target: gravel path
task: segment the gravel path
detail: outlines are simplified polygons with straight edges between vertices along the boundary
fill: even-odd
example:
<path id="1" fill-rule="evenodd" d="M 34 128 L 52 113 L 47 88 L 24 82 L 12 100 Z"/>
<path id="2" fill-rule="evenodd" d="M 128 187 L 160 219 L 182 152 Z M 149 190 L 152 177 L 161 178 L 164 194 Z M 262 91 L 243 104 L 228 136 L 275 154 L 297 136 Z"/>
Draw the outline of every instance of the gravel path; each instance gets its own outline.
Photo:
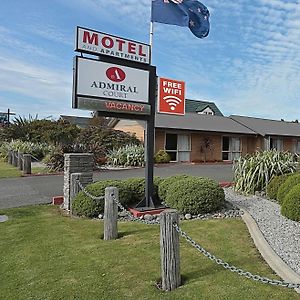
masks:
<path id="1" fill-rule="evenodd" d="M 232 189 L 225 189 L 226 200 L 246 210 L 253 217 L 265 238 L 274 251 L 296 272 L 300 275 L 300 223 L 292 221 L 284 217 L 280 213 L 280 207 L 278 204 L 263 198 L 255 196 L 244 196 L 235 194 Z"/>

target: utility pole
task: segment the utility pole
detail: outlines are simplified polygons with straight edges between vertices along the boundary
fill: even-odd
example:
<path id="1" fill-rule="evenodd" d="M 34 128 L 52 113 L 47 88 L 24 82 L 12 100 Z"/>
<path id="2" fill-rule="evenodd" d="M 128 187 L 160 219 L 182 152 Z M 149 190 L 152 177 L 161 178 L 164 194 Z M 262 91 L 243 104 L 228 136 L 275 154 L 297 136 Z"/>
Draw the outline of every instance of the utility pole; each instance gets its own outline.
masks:
<path id="1" fill-rule="evenodd" d="M 7 126 L 11 125 L 10 124 L 10 116 L 15 115 L 15 113 L 11 112 L 9 108 L 8 108 L 7 112 L 0 112 L 0 115 L 5 116 L 6 115 L 7 116 L 6 121 L 7 119 Z"/>

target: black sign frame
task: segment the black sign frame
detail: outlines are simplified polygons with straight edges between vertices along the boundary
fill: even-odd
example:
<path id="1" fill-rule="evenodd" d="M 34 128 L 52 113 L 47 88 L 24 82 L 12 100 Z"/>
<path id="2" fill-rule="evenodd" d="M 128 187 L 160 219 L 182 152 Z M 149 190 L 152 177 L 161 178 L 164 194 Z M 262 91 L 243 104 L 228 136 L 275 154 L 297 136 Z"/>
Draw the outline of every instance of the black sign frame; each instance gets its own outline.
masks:
<path id="1" fill-rule="evenodd" d="M 103 55 L 99 55 L 99 60 L 102 62 L 110 63 L 132 68 L 149 71 L 148 96 L 148 103 L 150 106 L 150 115 L 143 115 L 102 111 L 97 111 L 98 115 L 109 117 L 124 119 L 141 120 L 146 121 L 145 140 L 146 159 L 145 166 L 145 199 L 138 204 L 139 210 L 146 210 L 154 207 L 155 198 L 154 200 L 154 153 L 155 131 L 155 113 L 156 91 L 157 82 L 156 67 L 151 65 L 143 64 L 136 62 Z M 77 98 L 80 95 L 76 95 L 77 85 L 77 77 L 75 65 L 73 66 L 73 95 L 72 104 L 75 106 L 72 108 L 76 108 Z M 102 100 L 106 98 L 94 97 L 89 97 L 93 99 L 97 98 Z M 107 98 L 108 101 L 113 100 Z"/>

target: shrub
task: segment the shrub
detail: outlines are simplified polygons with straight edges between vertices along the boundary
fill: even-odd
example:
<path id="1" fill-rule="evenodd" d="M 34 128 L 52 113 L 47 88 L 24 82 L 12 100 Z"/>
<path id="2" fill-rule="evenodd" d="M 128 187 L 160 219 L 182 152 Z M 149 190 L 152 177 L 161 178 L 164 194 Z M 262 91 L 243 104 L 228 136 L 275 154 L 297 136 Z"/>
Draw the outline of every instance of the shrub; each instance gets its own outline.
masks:
<path id="1" fill-rule="evenodd" d="M 115 150 L 110 151 L 110 152 L 107 156 L 107 163 L 113 166 L 124 166 L 122 167 L 131 166 L 144 166 L 145 162 L 144 146 L 140 145 L 127 145 L 125 146 Z"/>
<path id="2" fill-rule="evenodd" d="M 281 214 L 288 218 L 295 221 L 300 221 L 300 184 L 297 184 L 291 189 L 285 197 L 281 207 Z"/>
<path id="3" fill-rule="evenodd" d="M 164 150 L 159 150 L 155 155 L 154 157 L 155 163 L 169 163 L 171 159 L 170 155 Z"/>
<path id="4" fill-rule="evenodd" d="M 193 214 L 206 213 L 210 213 L 215 211 L 219 209 L 223 206 L 225 201 L 225 197 L 223 189 L 219 186 L 217 182 L 207 178 L 195 177 L 193 178 L 185 178 L 173 183 L 169 188 L 167 192 L 166 199 L 166 204 L 171 207 L 176 209 L 182 213 L 189 213 Z"/>
<path id="5" fill-rule="evenodd" d="M 267 196 L 271 199 L 277 200 L 277 195 L 279 187 L 281 186 L 290 175 L 291 174 L 283 174 L 285 175 L 274 176 L 269 183 L 267 187 Z"/>
<path id="6" fill-rule="evenodd" d="M 169 188 L 173 183 L 178 181 L 182 179 L 190 178 L 190 179 L 194 178 L 193 176 L 182 174 L 184 175 L 175 175 L 164 179 L 159 183 L 158 190 L 158 194 L 159 198 L 161 201 L 165 201 L 166 200 L 166 196 Z"/>
<path id="7" fill-rule="evenodd" d="M 79 216 L 92 217 L 97 217 L 99 213 L 103 213 L 104 209 L 104 200 L 93 200 L 82 191 L 80 191 L 73 200 L 72 207 L 74 213 Z M 95 196 L 105 196 L 105 188 L 111 186 L 119 188 L 119 200 L 122 204 L 126 206 L 127 204 L 131 202 L 131 196 L 125 187 L 122 181 L 118 180 L 103 180 L 86 186 L 86 190 L 91 194 Z"/>
<path id="8" fill-rule="evenodd" d="M 21 151 L 22 153 L 31 154 L 35 159 L 39 160 L 49 153 L 54 149 L 54 146 L 48 145 L 44 143 L 34 143 L 26 141 L 16 140 L 14 140 L 10 142 L 3 142 L 0 147 L 0 155 L 1 157 L 6 159 L 8 154 L 8 150 Z"/>
<path id="9" fill-rule="evenodd" d="M 104 149 L 105 153 L 108 153 L 114 149 L 118 149 L 127 145 L 141 145 L 141 141 L 136 138 L 136 136 L 121 131 L 108 128 L 89 127 L 83 130 L 82 130 L 77 140 L 80 143 L 92 143 L 96 144 L 100 146 Z"/>
<path id="10" fill-rule="evenodd" d="M 133 201 L 127 204 L 136 204 L 142 200 L 145 196 L 145 178 L 129 178 L 123 182 L 125 187 L 131 195 L 131 201 Z M 162 179 L 159 177 L 154 177 L 154 197 L 157 197 L 158 193 L 158 186 Z"/>
<path id="11" fill-rule="evenodd" d="M 298 173 L 288 177 L 283 184 L 279 187 L 277 195 L 277 199 L 280 204 L 282 204 L 286 195 L 295 185 L 300 184 L 300 173 L 299 175 Z"/>
<path id="12" fill-rule="evenodd" d="M 238 159 L 234 166 L 234 172 L 235 190 L 247 194 L 254 194 L 255 191 L 265 191 L 270 179 L 274 176 L 295 172 L 297 164 L 292 153 L 286 152 L 279 152 L 275 150 L 268 150 L 270 151 L 257 152 L 253 155 L 247 155 Z"/>
<path id="13" fill-rule="evenodd" d="M 67 121 L 61 119 L 57 121 L 45 119 L 40 120 L 36 117 L 29 116 L 29 118 L 25 118 L 19 117 L 15 118 L 13 122 L 9 127 L 5 128 L 5 137 L 8 142 L 12 139 L 18 139 L 24 141 L 29 141 L 36 143 L 45 143 L 59 145 L 65 145 L 73 142 L 79 134 L 80 130 L 76 125 L 71 124 Z"/>

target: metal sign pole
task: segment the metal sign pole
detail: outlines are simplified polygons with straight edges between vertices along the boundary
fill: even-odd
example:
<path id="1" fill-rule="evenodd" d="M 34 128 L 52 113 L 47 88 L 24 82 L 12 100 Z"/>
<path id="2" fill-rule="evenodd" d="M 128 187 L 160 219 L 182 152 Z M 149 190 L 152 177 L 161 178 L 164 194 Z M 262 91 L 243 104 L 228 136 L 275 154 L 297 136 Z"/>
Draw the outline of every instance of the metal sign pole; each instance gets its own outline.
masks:
<path id="1" fill-rule="evenodd" d="M 146 130 L 146 148 L 145 146 L 146 152 L 146 163 L 145 198 L 145 207 L 149 207 L 154 208 L 154 183 L 153 179 L 154 173 L 154 153 L 155 131 L 155 102 L 156 80 L 156 68 L 152 66 L 152 70 L 150 71 L 149 94 L 149 102 L 151 106 L 151 113 L 147 121 Z"/>

